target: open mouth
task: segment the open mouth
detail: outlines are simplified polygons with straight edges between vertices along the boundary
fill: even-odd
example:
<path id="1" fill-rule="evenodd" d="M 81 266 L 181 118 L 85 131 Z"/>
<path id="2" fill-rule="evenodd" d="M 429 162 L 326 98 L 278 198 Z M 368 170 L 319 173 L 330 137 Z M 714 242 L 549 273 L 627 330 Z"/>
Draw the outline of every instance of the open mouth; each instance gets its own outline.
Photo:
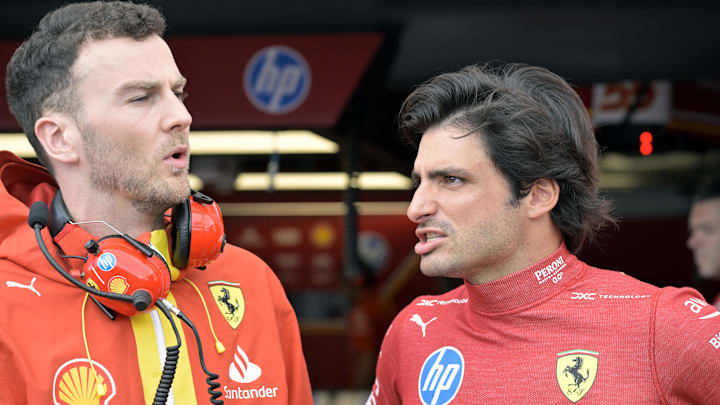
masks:
<path id="1" fill-rule="evenodd" d="M 175 148 L 166 156 L 165 161 L 169 163 L 173 166 L 179 168 L 183 168 L 187 166 L 188 160 L 188 148 L 185 146 L 179 146 Z"/>
<path id="2" fill-rule="evenodd" d="M 186 157 L 188 152 L 188 148 L 185 146 L 178 146 L 173 149 L 172 150 L 168 156 L 170 158 L 177 159 L 181 159 Z"/>
<path id="3" fill-rule="evenodd" d="M 441 238 L 445 236 L 439 233 L 431 232 L 422 235 L 422 240 L 426 242 L 429 242 L 440 239 Z"/>
<path id="4" fill-rule="evenodd" d="M 444 239 L 447 237 L 447 234 L 440 232 L 436 230 L 419 229 L 415 231 L 419 241 L 415 246 L 415 252 L 420 255 L 424 255 L 430 253 L 442 244 Z"/>

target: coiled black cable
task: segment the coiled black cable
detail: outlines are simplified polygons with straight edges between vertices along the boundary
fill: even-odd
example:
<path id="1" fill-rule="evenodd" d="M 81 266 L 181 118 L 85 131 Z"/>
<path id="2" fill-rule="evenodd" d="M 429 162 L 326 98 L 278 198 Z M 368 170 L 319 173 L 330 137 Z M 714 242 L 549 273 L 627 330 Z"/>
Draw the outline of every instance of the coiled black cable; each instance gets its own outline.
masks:
<path id="1" fill-rule="evenodd" d="M 177 344 L 166 348 L 166 357 L 162 373 L 153 402 L 153 405 L 165 405 L 167 401 L 174 378 L 178 362 L 181 343 L 181 338 L 178 330 L 167 307 L 159 300 L 157 300 L 156 305 L 168 319 L 172 327 L 176 337 Z"/>
<path id="2" fill-rule="evenodd" d="M 208 370 L 205 363 L 201 341 L 199 335 L 195 326 L 185 314 L 177 310 L 176 315 L 191 328 L 195 337 L 198 347 L 199 358 L 202 369 L 208 377 L 205 382 L 209 385 L 208 392 L 210 395 L 210 403 L 214 405 L 223 405 L 225 401 L 217 399 L 222 395 L 222 392 L 214 390 L 220 387 L 219 383 L 213 380 L 219 379 L 219 375 L 213 373 Z"/>

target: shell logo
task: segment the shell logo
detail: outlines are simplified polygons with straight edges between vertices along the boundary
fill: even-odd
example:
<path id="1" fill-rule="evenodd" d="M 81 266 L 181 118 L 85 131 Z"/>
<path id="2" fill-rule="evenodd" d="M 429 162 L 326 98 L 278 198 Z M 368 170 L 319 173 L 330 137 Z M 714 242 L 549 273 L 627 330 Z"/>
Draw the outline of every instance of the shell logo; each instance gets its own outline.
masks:
<path id="1" fill-rule="evenodd" d="M 114 293 L 123 294 L 129 289 L 129 284 L 124 276 L 115 276 L 110 279 L 108 283 L 110 291 Z"/>
<path id="2" fill-rule="evenodd" d="M 92 361 L 96 373 L 93 373 L 88 360 L 85 358 L 78 358 L 69 361 L 60 366 L 56 372 L 53 383 L 53 405 L 107 405 L 116 394 L 116 388 L 114 380 L 109 372 L 103 365 L 96 361 Z M 98 388 L 103 384 L 106 393 L 103 397 L 98 396 Z"/>

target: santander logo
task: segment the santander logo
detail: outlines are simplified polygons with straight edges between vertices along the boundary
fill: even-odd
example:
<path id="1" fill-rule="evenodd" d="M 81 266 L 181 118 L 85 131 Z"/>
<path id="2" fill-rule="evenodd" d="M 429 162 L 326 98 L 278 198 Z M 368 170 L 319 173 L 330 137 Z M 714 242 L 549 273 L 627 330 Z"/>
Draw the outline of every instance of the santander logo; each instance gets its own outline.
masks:
<path id="1" fill-rule="evenodd" d="M 229 377 L 234 381 L 240 383 L 249 383 L 258 379 L 262 373 L 262 371 L 260 367 L 250 361 L 246 353 L 237 344 L 234 356 L 234 360 L 229 367 Z"/>

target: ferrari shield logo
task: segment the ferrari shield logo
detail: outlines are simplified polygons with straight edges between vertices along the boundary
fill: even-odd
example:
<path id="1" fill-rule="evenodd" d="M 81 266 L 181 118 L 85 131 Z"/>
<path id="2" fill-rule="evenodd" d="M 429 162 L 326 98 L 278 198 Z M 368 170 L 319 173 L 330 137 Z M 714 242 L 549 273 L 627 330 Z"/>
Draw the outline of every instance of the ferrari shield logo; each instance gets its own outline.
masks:
<path id="1" fill-rule="evenodd" d="M 556 370 L 556 375 L 558 383 L 562 392 L 568 400 L 575 403 L 584 397 L 591 388 L 595 380 L 598 369 L 598 352 L 578 349 L 569 351 L 563 352 L 557 354 Z"/>
<path id="2" fill-rule="evenodd" d="M 238 327 L 243 318 L 245 310 L 245 303 L 243 294 L 239 284 L 225 281 L 213 281 L 208 283 L 211 292 L 214 298 L 216 304 L 230 326 L 234 329 Z"/>
<path id="3" fill-rule="evenodd" d="M 88 278 L 86 282 L 87 285 L 95 289 L 96 290 L 100 290 L 100 289 L 97 283 L 93 280 Z"/>

